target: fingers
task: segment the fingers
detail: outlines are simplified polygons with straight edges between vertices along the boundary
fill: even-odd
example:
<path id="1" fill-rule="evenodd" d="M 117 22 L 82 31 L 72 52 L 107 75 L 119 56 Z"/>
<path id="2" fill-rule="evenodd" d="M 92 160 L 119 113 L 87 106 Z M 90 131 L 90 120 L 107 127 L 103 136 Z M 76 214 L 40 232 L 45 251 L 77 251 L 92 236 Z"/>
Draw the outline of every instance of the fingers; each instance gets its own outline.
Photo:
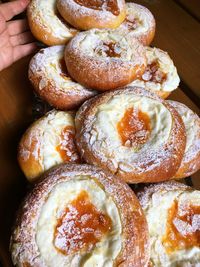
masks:
<path id="1" fill-rule="evenodd" d="M 26 56 L 32 53 L 37 49 L 37 45 L 34 43 L 30 43 L 28 44 L 16 46 L 13 49 L 13 60 L 16 61 L 21 58 Z"/>
<path id="2" fill-rule="evenodd" d="M 4 19 L 7 21 L 13 18 L 14 16 L 19 14 L 24 11 L 29 3 L 29 0 L 17 0 L 12 2 L 1 4 L 0 14 L 4 17 Z"/>
<path id="3" fill-rule="evenodd" d="M 10 44 L 13 46 L 16 46 L 25 44 L 33 42 L 35 40 L 30 31 L 28 31 L 17 35 L 11 36 L 9 42 L 10 40 Z"/>
<path id="4" fill-rule="evenodd" d="M 28 30 L 29 28 L 28 23 L 26 19 L 22 19 L 20 20 L 16 20 L 7 22 L 7 28 L 9 35 L 16 35 L 20 33 L 22 33 Z"/>

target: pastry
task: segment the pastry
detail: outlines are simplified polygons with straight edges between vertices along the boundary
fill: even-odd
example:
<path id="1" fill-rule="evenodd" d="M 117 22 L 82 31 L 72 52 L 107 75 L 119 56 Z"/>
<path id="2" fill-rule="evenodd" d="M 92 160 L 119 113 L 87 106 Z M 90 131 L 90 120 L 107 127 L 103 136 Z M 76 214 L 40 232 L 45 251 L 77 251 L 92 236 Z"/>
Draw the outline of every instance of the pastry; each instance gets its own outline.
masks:
<path id="1" fill-rule="evenodd" d="M 186 129 L 186 147 L 183 159 L 182 160 L 181 165 L 174 178 L 184 178 L 189 176 L 193 174 L 199 170 L 200 168 L 200 119 L 197 114 L 193 112 L 193 111 L 183 104 L 176 101 L 173 101 L 169 100 L 168 103 L 174 107 L 182 118 L 183 121 Z"/>
<path id="2" fill-rule="evenodd" d="M 95 95 L 97 93 L 93 90 L 90 90 L 85 88 L 72 80 L 68 73 L 64 58 L 64 46 L 52 46 L 52 47 L 41 49 L 32 59 L 29 66 L 29 78 L 37 94 L 51 105 L 59 109 L 63 110 L 67 110 L 75 108 L 79 106 L 87 99 Z"/>
<path id="3" fill-rule="evenodd" d="M 138 183 L 157 182 L 167 180 L 174 176 L 180 165 L 184 153 L 186 140 L 184 125 L 180 116 L 174 108 L 165 101 L 154 94 L 141 88 L 129 87 L 120 90 L 110 91 L 89 100 L 82 105 L 77 114 L 75 119 L 77 147 L 82 157 L 89 163 L 97 165 L 108 170 L 112 173 L 130 183 Z"/>
<path id="4" fill-rule="evenodd" d="M 200 262 L 200 191 L 195 190 L 181 183 L 171 182 L 166 182 L 145 187 L 144 189 L 137 194 L 146 216 L 148 224 L 150 236 L 151 256 L 151 266 L 160 267 L 164 267 L 169 266 L 176 267 L 180 266 L 185 267 L 198 267 Z"/>
<path id="5" fill-rule="evenodd" d="M 137 39 L 130 38 L 107 30 L 91 30 L 86 32 L 82 32 L 75 36 L 68 44 L 65 51 L 65 58 L 68 71 L 72 78 L 88 88 L 96 89 L 102 91 L 113 89 L 129 84 L 132 81 L 142 75 L 146 67 L 145 49 L 139 42 Z"/>
<path id="6" fill-rule="evenodd" d="M 75 35 L 78 31 L 65 23 L 65 22 L 58 12 L 56 6 L 56 0 L 32 0 L 29 5 L 27 11 L 27 15 L 29 24 L 31 31 L 36 38 L 40 41 L 47 45 L 59 45 L 64 44 Z"/>
<path id="7" fill-rule="evenodd" d="M 126 17 L 123 23 L 115 30 L 120 32 L 120 34 L 124 35 L 128 35 L 134 38 L 136 38 L 145 45 L 149 45 L 152 41 L 154 37 L 156 25 L 154 17 L 150 11 L 145 7 L 141 5 L 133 3 L 126 3 Z"/>
<path id="8" fill-rule="evenodd" d="M 114 267 L 119 266 L 123 267 L 132 266 L 138 267 L 147 266 L 149 259 L 149 247 L 147 225 L 144 215 L 138 201 L 133 192 L 125 183 L 95 167 L 87 165 L 63 164 L 46 173 L 41 181 L 26 198 L 19 212 L 11 239 L 10 249 L 11 249 L 13 263 L 18 266 L 58 267 L 89 267 L 93 266 L 102 267 L 107 266 Z"/>
<path id="9" fill-rule="evenodd" d="M 28 129 L 23 136 L 20 142 L 18 152 L 18 158 L 19 164 L 22 170 L 29 181 L 36 181 L 42 173 L 50 168 L 55 165 L 64 162 L 80 162 L 80 160 L 76 147 L 74 138 L 75 134 L 74 121 L 74 117 L 72 113 L 53 110 L 38 120 L 33 123 Z"/>
<path id="10" fill-rule="evenodd" d="M 153 92 L 157 94 L 161 97 L 163 98 L 167 98 L 171 92 L 177 88 L 179 84 L 180 80 L 178 74 L 177 75 L 177 70 L 172 60 L 167 53 L 158 48 L 146 47 L 147 68 L 143 74 L 140 79 L 135 80 L 129 85 L 133 86 L 137 86 L 142 87 Z"/>
<path id="11" fill-rule="evenodd" d="M 57 7 L 60 13 L 66 21 L 75 27 L 82 30 L 86 30 L 94 28 L 117 28 L 124 20 L 126 15 L 125 2 L 124 0 L 57 0 Z"/>

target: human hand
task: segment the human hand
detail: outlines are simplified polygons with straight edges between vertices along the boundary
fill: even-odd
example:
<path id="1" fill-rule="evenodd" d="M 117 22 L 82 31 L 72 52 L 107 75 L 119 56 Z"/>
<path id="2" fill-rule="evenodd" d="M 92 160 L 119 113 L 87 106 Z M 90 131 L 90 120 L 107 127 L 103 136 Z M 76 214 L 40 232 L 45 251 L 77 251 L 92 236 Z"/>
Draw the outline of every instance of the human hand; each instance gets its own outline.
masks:
<path id="1" fill-rule="evenodd" d="M 0 71 L 13 63 L 19 59 L 27 55 L 32 53 L 37 47 L 35 43 L 34 44 L 34 39 L 29 29 L 26 19 L 23 19 L 10 21 L 14 16 L 19 14 L 24 11 L 29 3 L 29 0 L 18 0 L 8 3 L 0 4 Z"/>

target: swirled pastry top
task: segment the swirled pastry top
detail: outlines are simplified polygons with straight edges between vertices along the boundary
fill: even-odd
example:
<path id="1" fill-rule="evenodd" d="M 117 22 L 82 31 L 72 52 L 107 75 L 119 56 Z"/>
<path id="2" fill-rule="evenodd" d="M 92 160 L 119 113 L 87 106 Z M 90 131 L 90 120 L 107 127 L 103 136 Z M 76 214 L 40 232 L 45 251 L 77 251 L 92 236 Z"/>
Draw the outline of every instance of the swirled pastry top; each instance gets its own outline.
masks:
<path id="1" fill-rule="evenodd" d="M 193 111 L 183 104 L 176 101 L 173 101 L 169 100 L 168 102 L 175 108 L 181 116 L 185 126 L 186 132 L 186 146 L 184 156 L 180 167 L 175 177 L 178 178 L 183 178 L 191 175 L 200 169 L 200 119 L 197 114 L 193 112 Z"/>
<path id="2" fill-rule="evenodd" d="M 140 79 L 134 81 L 129 85 L 135 86 L 144 87 L 142 88 L 156 92 L 156 93 L 160 91 L 163 92 L 170 92 L 174 90 L 178 87 L 180 80 L 180 79 L 177 73 L 177 70 L 172 60 L 167 53 L 158 48 L 146 47 L 147 68 L 143 74 Z"/>
<path id="3" fill-rule="evenodd" d="M 179 266 L 192 266 L 196 267 L 199 266 L 200 258 L 200 191 L 195 190 L 182 184 L 171 182 L 160 184 L 158 184 L 147 187 L 143 191 L 138 194 L 139 199 L 147 218 L 151 242 L 151 260 L 153 266 L 163 267 L 170 266 L 174 267 Z"/>
<path id="4" fill-rule="evenodd" d="M 102 164 L 107 166 L 110 170 L 117 174 L 124 172 L 125 179 L 129 180 L 128 173 L 133 176 L 133 180 L 147 181 L 140 175 L 144 175 L 160 165 L 166 160 L 168 166 L 162 167 L 166 170 L 172 168 L 171 163 L 167 160 L 170 158 L 177 159 L 176 150 L 175 146 L 178 145 L 183 154 L 184 142 L 177 140 L 178 144 L 175 144 L 175 127 L 177 133 L 180 129 L 184 137 L 184 132 L 183 125 L 179 117 L 177 122 L 171 109 L 168 105 L 155 95 L 152 95 L 146 91 L 139 88 L 134 88 L 130 87 L 126 89 L 119 90 L 96 97 L 96 100 L 84 104 L 76 116 L 77 137 L 79 149 L 85 159 L 97 164 L 98 160 Z M 154 179 L 151 172 L 151 178 L 146 179 Z M 180 163 L 180 157 L 178 162 Z"/>
<path id="5" fill-rule="evenodd" d="M 143 43 L 146 45 L 150 44 L 154 36 L 155 32 L 155 21 L 154 17 L 150 11 L 145 7 L 144 6 L 133 3 L 126 3 L 126 17 L 124 21 L 115 31 L 119 31 L 122 35 L 127 35 L 137 38 Z"/>
<path id="6" fill-rule="evenodd" d="M 85 165 L 61 165 L 48 173 L 44 179 L 29 195 L 25 202 L 20 215 L 20 219 L 17 223 L 11 241 L 12 256 L 14 264 L 33 266 L 53 267 L 80 266 L 88 267 L 93 266 L 101 267 L 106 266 L 118 266 L 123 262 L 122 266 L 146 266 L 147 264 L 149 255 L 148 250 L 147 232 L 141 234 L 145 240 L 139 241 L 139 232 L 137 232 L 141 226 L 145 232 L 146 224 L 144 216 L 137 200 L 130 188 L 117 179 L 104 173 L 99 169 Z M 143 223 L 142 227 L 139 223 Z"/>
<path id="7" fill-rule="evenodd" d="M 25 133 L 22 138 L 19 145 L 18 156 L 19 163 L 27 178 L 31 180 L 35 180 L 41 174 L 53 166 L 60 163 L 65 162 L 79 162 L 79 158 L 74 141 L 75 132 L 74 123 L 74 118 L 72 113 L 52 110 L 43 117 L 35 122 L 29 128 Z"/>
<path id="8" fill-rule="evenodd" d="M 56 1 L 54 0 L 32 0 L 28 7 L 28 18 L 31 29 L 33 33 L 36 37 L 37 38 L 45 43 L 45 44 L 50 45 L 63 44 L 67 42 L 67 40 L 71 39 L 77 32 L 77 30 L 66 24 L 62 18 L 59 14 L 56 7 Z"/>
<path id="9" fill-rule="evenodd" d="M 73 108 L 78 106 L 87 99 L 95 95 L 96 91 L 87 89 L 76 82 L 69 76 L 64 58 L 64 46 L 53 46 L 43 49 L 41 49 L 32 59 L 29 66 L 29 77 L 37 93 L 49 103 L 54 106 L 61 109 L 66 109 Z"/>

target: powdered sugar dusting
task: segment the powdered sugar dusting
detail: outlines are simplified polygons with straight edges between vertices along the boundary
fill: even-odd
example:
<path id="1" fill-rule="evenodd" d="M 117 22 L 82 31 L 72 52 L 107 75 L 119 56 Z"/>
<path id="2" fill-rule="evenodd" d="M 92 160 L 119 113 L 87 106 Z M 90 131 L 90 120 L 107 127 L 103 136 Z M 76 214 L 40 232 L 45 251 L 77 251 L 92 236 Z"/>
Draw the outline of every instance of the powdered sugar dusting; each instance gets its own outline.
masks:
<path id="1" fill-rule="evenodd" d="M 60 38 L 62 40 L 66 40 L 66 41 L 71 38 L 72 38 L 76 30 L 65 24 L 59 19 L 56 13 L 57 13 L 56 6 L 56 1 L 54 0 L 47 0 L 49 1 L 43 0 L 32 0 L 28 8 L 29 14 L 29 19 L 39 27 L 41 28 L 41 30 L 47 33 L 56 38 Z"/>

